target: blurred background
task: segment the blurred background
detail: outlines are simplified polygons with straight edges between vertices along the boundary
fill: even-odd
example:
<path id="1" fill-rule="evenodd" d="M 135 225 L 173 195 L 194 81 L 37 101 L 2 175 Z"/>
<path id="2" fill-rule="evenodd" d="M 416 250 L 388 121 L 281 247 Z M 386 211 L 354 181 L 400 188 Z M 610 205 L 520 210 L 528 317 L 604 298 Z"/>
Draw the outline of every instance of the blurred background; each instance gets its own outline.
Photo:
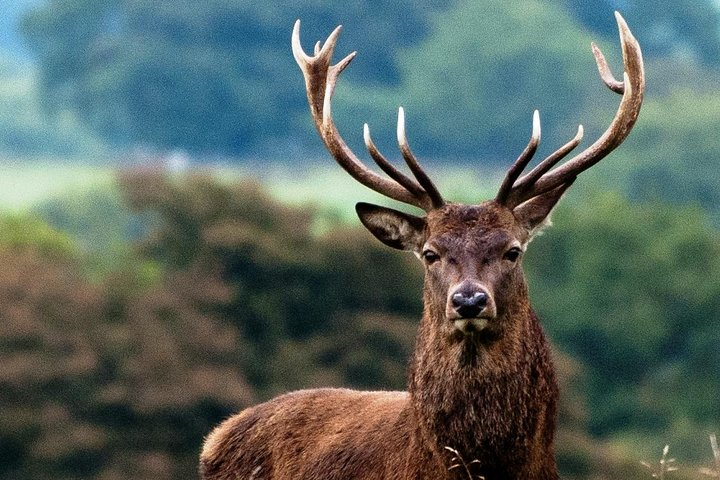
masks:
<path id="1" fill-rule="evenodd" d="M 652 478 L 641 459 L 656 464 L 666 443 L 681 469 L 674 478 L 702 478 L 698 469 L 713 463 L 708 435 L 720 430 L 720 10 L 717 0 L 481 1 L 359 2 L 204 0 L 2 0 L 0 14 L 0 477 L 7 479 L 193 479 L 203 435 L 232 412 L 291 389 L 321 386 L 402 389 L 421 307 L 422 270 L 415 258 L 383 247 L 357 226 L 353 211 L 356 200 L 392 204 L 356 184 L 326 155 L 310 121 L 302 78 L 290 51 L 291 28 L 300 17 L 305 50 L 343 23 L 337 57 L 357 49 L 359 55 L 342 77 L 334 103 L 335 120 L 350 145 L 362 154 L 362 123 L 368 122 L 382 151 L 397 159 L 393 138 L 398 104 L 407 108 L 409 140 L 449 200 L 475 202 L 492 197 L 504 172 L 529 139 L 532 110 L 541 110 L 543 135 L 540 158 L 571 138 L 582 122 L 588 145 L 609 125 L 620 99 L 600 82 L 589 45 L 597 40 L 619 77 L 622 64 L 613 10 L 620 9 L 642 46 L 647 68 L 647 98 L 634 132 L 615 153 L 583 176 L 557 209 L 554 228 L 533 242 L 525 262 L 534 303 L 554 344 L 563 391 L 557 454 L 564 479 Z"/>

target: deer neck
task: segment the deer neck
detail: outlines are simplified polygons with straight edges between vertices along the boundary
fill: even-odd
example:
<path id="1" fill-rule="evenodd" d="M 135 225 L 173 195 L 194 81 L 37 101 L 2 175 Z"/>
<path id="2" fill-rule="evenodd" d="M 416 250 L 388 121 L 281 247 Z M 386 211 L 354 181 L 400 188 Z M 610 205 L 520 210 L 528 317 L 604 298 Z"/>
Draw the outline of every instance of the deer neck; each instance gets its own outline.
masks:
<path id="1" fill-rule="evenodd" d="M 539 374 L 532 362 L 545 355 L 541 344 L 545 341 L 540 327 L 527 299 L 526 287 L 519 292 L 525 295 L 495 320 L 502 327 L 485 335 L 457 336 L 448 335 L 447 330 L 439 327 L 442 322 L 447 322 L 443 311 L 426 298 L 425 309 L 410 370 L 409 389 L 413 409 L 418 422 L 422 442 L 443 461 L 450 459 L 446 446 L 458 450 L 467 461 L 497 458 L 524 447 L 513 443 L 519 438 L 528 438 L 525 432 L 532 424 L 524 407 L 530 404 L 533 391 L 532 383 Z M 543 364 L 548 359 L 541 358 Z"/>

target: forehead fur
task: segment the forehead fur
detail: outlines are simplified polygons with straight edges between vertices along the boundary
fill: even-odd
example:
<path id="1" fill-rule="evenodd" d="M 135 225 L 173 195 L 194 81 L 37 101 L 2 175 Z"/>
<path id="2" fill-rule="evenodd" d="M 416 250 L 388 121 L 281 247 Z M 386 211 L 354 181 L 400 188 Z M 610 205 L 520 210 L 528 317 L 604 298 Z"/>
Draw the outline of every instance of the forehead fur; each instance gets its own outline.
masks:
<path id="1" fill-rule="evenodd" d="M 520 226 L 512 212 L 507 208 L 492 201 L 487 201 L 478 205 L 448 204 L 439 209 L 429 212 L 427 219 L 427 227 L 429 236 L 433 237 L 442 236 L 447 233 L 455 233 L 473 236 L 483 236 L 490 232 L 495 232 L 499 230 L 505 231 L 524 244 L 528 239 L 528 232 Z"/>

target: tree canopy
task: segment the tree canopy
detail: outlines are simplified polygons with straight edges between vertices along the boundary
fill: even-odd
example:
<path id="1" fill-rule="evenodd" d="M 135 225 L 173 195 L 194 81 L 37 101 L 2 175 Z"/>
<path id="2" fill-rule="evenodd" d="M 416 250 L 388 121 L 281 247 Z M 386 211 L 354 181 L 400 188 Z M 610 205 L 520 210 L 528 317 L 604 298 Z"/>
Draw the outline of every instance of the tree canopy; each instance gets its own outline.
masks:
<path id="1" fill-rule="evenodd" d="M 336 112 L 341 130 L 360 132 L 364 120 L 383 129 L 394 122 L 392 117 L 399 104 L 407 106 L 415 142 L 423 153 L 439 157 L 504 159 L 524 143 L 532 110 L 539 107 L 546 122 L 549 143 L 563 143 L 579 123 L 602 128 L 611 117 L 618 98 L 601 90 L 589 48 L 590 40 L 600 40 L 613 65 L 620 62 L 612 8 L 621 8 L 651 62 L 657 59 L 697 59 L 702 68 L 717 66 L 720 43 L 717 32 L 718 8 L 710 0 L 674 2 L 657 7 L 654 3 L 636 1 L 620 6 L 608 1 L 581 4 L 567 1 L 510 3 L 493 0 L 480 3 L 467 1 L 414 3 L 405 0 L 388 4 L 361 2 L 350 5 L 302 1 L 261 4 L 237 0 L 190 1 L 102 0 L 51 0 L 31 11 L 22 26 L 40 68 L 42 97 L 53 111 L 70 111 L 106 141 L 117 146 L 145 145 L 161 149 L 181 148 L 206 155 L 285 155 L 296 148 L 317 148 L 305 102 L 301 77 L 289 51 L 290 30 L 296 18 L 302 19 L 305 48 L 326 37 L 338 23 L 345 26 L 337 54 L 357 50 L 359 54 L 340 82 Z M 650 79 L 649 95 L 670 80 L 661 75 Z"/>
<path id="2" fill-rule="evenodd" d="M 718 34 L 720 27 L 720 14 L 716 3 L 712 1 L 683 0 L 659 3 L 647 0 L 630 0 L 621 2 L 616 0 L 601 0 L 593 2 L 579 2 L 571 0 L 557 0 L 553 3 L 563 5 L 571 15 L 593 31 L 611 39 L 615 37 L 615 27 L 611 17 L 614 10 L 620 10 L 632 23 L 634 32 L 638 38 L 642 38 L 644 52 L 651 57 L 675 57 L 691 55 L 707 66 L 717 68 L 720 64 L 720 38 Z"/>
<path id="3" fill-rule="evenodd" d="M 644 107 L 636 128 L 626 144 L 613 154 L 612 165 L 601 165 L 594 171 L 590 173 L 595 179 L 610 178 L 612 183 L 621 188 L 630 197 L 637 200 L 658 200 L 683 204 L 697 204 L 709 212 L 715 224 L 720 226 L 720 179 L 716 173 L 720 149 L 720 139 L 716 133 L 720 128 L 720 100 L 715 92 L 688 88 L 678 89 L 661 100 L 649 100 Z"/>
<path id="4" fill-rule="evenodd" d="M 391 9 L 366 8 L 361 3 L 351 8 L 330 3 L 304 2 L 278 2 L 269 5 L 243 1 L 213 0 L 205 2 L 124 0 L 118 1 L 71 0 L 50 2 L 34 11 L 25 19 L 24 26 L 30 44 L 41 65 L 43 91 L 54 109 L 71 109 L 104 138 L 118 145 L 146 144 L 162 148 L 182 148 L 196 152 L 222 154 L 247 153 L 251 148 L 278 136 L 288 138 L 288 122 L 304 104 L 302 81 L 289 51 L 290 30 L 296 18 L 306 18 L 306 33 L 312 38 L 324 38 L 337 23 L 352 17 L 356 26 L 348 29 L 348 39 L 374 59 L 373 64 L 360 67 L 354 77 L 364 84 L 397 82 L 397 67 L 390 46 L 408 45 L 421 39 L 428 32 L 428 9 L 408 1 L 394 2 Z M 358 25 L 373 25 L 373 36 L 365 35 Z"/>
<path id="5" fill-rule="evenodd" d="M 621 431 L 682 431 L 681 422 L 694 421 L 700 431 L 717 420 L 717 398 L 706 388 L 720 382 L 716 350 L 708 351 L 708 345 L 718 340 L 717 312 L 720 307 L 720 286 L 714 279 L 720 277 L 720 239 L 701 210 L 695 207 L 670 207 L 657 201 L 631 205 L 617 193 L 595 193 L 574 203 L 579 207 L 561 209 L 555 217 L 555 226 L 531 245 L 529 253 L 534 305 L 545 319 L 552 337 L 563 350 L 582 361 L 591 380 L 587 385 L 590 428 L 596 434 L 605 435 Z M 676 413 L 681 409 L 686 409 L 679 418 Z M 707 366 L 700 371 L 696 369 L 702 364 Z"/>

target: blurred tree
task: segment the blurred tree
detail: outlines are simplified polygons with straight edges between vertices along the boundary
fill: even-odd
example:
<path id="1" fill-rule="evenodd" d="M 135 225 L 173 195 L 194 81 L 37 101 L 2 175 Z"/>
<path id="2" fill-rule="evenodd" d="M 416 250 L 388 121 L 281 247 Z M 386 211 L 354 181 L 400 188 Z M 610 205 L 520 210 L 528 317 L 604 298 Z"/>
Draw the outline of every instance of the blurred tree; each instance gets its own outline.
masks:
<path id="1" fill-rule="evenodd" d="M 380 132 L 389 131 L 398 103 L 405 106 L 409 116 L 411 141 L 419 153 L 444 158 L 450 156 L 474 160 L 482 158 L 491 163 L 508 162 L 516 157 L 524 147 L 530 134 L 533 109 L 540 109 L 543 125 L 543 148 L 551 149 L 566 142 L 575 132 L 579 123 L 589 126 L 588 135 L 592 135 L 597 125 L 605 126 L 611 119 L 619 99 L 601 85 L 589 46 L 592 40 L 564 9 L 535 0 L 519 3 L 492 0 L 481 2 L 464 1 L 436 16 L 432 35 L 398 54 L 404 81 L 401 89 L 381 91 L 358 87 L 338 88 L 338 106 L 348 105 L 345 117 L 339 107 L 338 124 L 360 133 L 363 121 L 381 118 L 369 124 Z M 606 51 L 609 59 L 619 59 L 619 47 L 616 40 Z M 582 112 L 593 105 L 593 114 L 589 117 Z"/>
<path id="2" fill-rule="evenodd" d="M 25 20 L 24 27 L 30 46 L 40 62 L 44 95 L 55 109 L 69 108 L 105 138 L 120 144 L 141 143 L 163 148 L 184 148 L 196 152 L 230 154 L 246 153 L 259 143 L 274 144 L 277 137 L 287 138 L 288 120 L 294 121 L 298 110 L 305 110 L 301 77 L 289 51 L 290 30 L 296 18 L 308 19 L 305 34 L 323 39 L 335 25 L 351 18 L 356 25 L 373 25 L 372 37 L 356 26 L 349 34 L 355 48 L 363 48 L 374 61 L 361 67 L 355 77 L 367 83 L 397 81 L 397 70 L 390 46 L 405 45 L 415 42 L 427 33 L 427 15 L 437 7 L 420 6 L 405 0 L 381 8 L 364 2 L 351 5 L 299 1 L 262 4 L 240 0 L 182 1 L 108 0 L 52 0 L 32 12 Z M 314 24 L 311 19 L 322 19 L 322 25 Z"/>
<path id="3" fill-rule="evenodd" d="M 222 323 L 208 311 L 207 304 L 218 305 L 229 302 L 229 290 L 210 272 L 189 271 L 172 274 L 161 284 L 145 286 L 138 279 L 143 263 L 129 264 L 101 283 L 89 283 L 84 277 L 81 255 L 65 236 L 33 218 L 0 217 L 0 263 L 0 316 L 3 326 L 0 351 L 0 476 L 10 479 L 71 478 L 125 479 L 130 478 L 184 478 L 196 469 L 197 447 L 202 437 L 219 418 L 256 400 L 253 390 L 231 366 L 243 343 L 236 330 Z"/>
<path id="4" fill-rule="evenodd" d="M 78 155 L 101 154 L 104 149 L 102 142 L 83 127 L 75 116 L 64 110 L 49 116 L 43 109 L 43 103 L 40 97 L 37 75 L 34 68 L 11 59 L 0 52 L 0 130 L 4 133 L 0 137 L 0 153 L 7 156 L 65 155 L 69 156 Z"/>
<path id="5" fill-rule="evenodd" d="M 87 405 L 88 384 L 97 372 L 98 359 L 90 338 L 85 334 L 94 328 L 93 321 L 101 315 L 100 292 L 83 282 L 73 271 L 73 264 L 59 256 L 42 254 L 28 247 L 12 248 L 3 247 L 0 252 L 3 267 L 0 279 L 0 317 L 3 321 L 0 354 L 0 403 L 2 410 L 0 417 L 0 474 L 5 478 L 51 478 L 56 473 L 78 477 L 86 475 L 97 467 L 101 451 L 107 446 L 107 434 L 82 413 L 82 405 Z"/>
<path id="6" fill-rule="evenodd" d="M 594 32 L 604 36 L 609 40 L 616 38 L 616 29 L 612 14 L 614 10 L 619 10 L 632 26 L 634 34 L 640 39 L 644 52 L 648 57 L 691 56 L 708 66 L 720 66 L 720 11 L 717 1 L 709 0 L 684 0 L 660 3 L 649 0 L 603 0 L 592 2 L 585 2 L 574 0 L 554 0 L 558 4 L 564 6 L 571 14 Z"/>
<path id="7" fill-rule="evenodd" d="M 582 122 L 591 136 L 610 121 L 618 99 L 599 84 L 588 45 L 591 39 L 608 41 L 607 54 L 613 64 L 618 64 L 617 34 L 611 9 L 621 9 L 644 48 L 649 64 L 660 58 L 677 73 L 653 75 L 650 94 L 675 80 L 698 74 L 687 58 L 698 58 L 703 65 L 715 65 L 719 61 L 718 8 L 711 0 L 656 3 L 647 1 L 545 2 L 534 0 L 517 4 L 495 0 L 484 2 L 366 2 L 347 4 L 301 1 L 260 4 L 242 0 L 178 1 L 118 0 L 51 0 L 34 9 L 24 20 L 24 32 L 41 68 L 41 94 L 50 111 L 71 113 L 107 140 L 118 145 L 144 144 L 162 149 L 181 148 L 204 154 L 247 155 L 261 150 L 266 155 L 285 156 L 299 146 L 318 148 L 303 96 L 301 76 L 289 51 L 290 27 L 297 17 L 303 19 L 303 40 L 306 51 L 338 24 L 346 25 L 337 53 L 357 50 L 359 54 L 339 87 L 336 113 L 341 130 L 360 132 L 364 120 L 379 127 L 390 125 L 398 103 L 408 106 L 414 141 L 420 151 L 442 158 L 487 156 L 491 162 L 514 157 L 523 146 L 532 110 L 539 107 L 544 117 L 546 146 L 562 144 Z M 359 134 L 350 139 L 353 146 L 361 143 Z"/>
<path id="8" fill-rule="evenodd" d="M 190 269 L 169 275 L 161 284 L 148 288 L 138 288 L 137 269 L 128 269 L 109 278 L 103 285 L 105 300 L 104 320 L 93 325 L 101 368 L 87 408 L 98 426 L 112 435 L 97 477 L 118 479 L 135 478 L 186 478 L 196 471 L 198 445 L 213 425 L 232 412 L 256 402 L 257 394 L 241 372 L 234 368 L 236 359 L 242 356 L 247 344 L 238 330 L 216 315 L 217 306 L 227 304 L 232 294 L 215 273 Z"/>
<path id="9" fill-rule="evenodd" d="M 420 270 L 413 260 L 377 246 L 368 234 L 351 230 L 317 238 L 313 233 L 313 211 L 307 208 L 290 208 L 272 201 L 258 185 L 250 183 L 225 185 L 206 175 L 171 177 L 159 172 L 127 172 L 120 180 L 128 202 L 135 209 L 153 217 L 157 228 L 151 231 L 142 244 L 144 254 L 158 262 L 171 272 L 198 269 L 204 271 L 217 269 L 234 294 L 232 302 L 219 310 L 220 314 L 239 329 L 250 342 L 245 356 L 240 359 L 254 386 L 262 392 L 273 391 L 287 379 L 282 370 L 275 371 L 266 367 L 267 358 L 283 349 L 289 354 L 296 355 L 301 342 L 310 341 L 317 335 L 326 338 L 332 330 L 341 336 L 354 316 L 368 312 L 379 312 L 399 316 L 410 314 L 420 315 Z M 404 377 L 377 378 L 376 387 L 393 385 L 399 388 L 404 385 Z M 380 277 L 370 266 L 383 265 L 393 274 Z M 285 358 L 280 354 L 276 363 L 295 365 L 301 360 Z M 304 349 L 307 363 L 317 362 L 308 348 Z"/>
<path id="10" fill-rule="evenodd" d="M 37 251 L 41 255 L 50 259 L 79 259 L 79 251 L 70 236 L 66 233 L 53 228 L 34 215 L 20 214 L 6 214 L 0 217 L 0 244 L 3 248 L 22 251 L 29 250 Z"/>
<path id="11" fill-rule="evenodd" d="M 720 225 L 720 178 L 717 174 L 718 156 L 720 149 L 720 138 L 716 133 L 720 128 L 720 99 L 714 91 L 698 92 L 690 88 L 679 88 L 667 96 L 649 101 L 643 108 L 640 119 L 631 137 L 623 147 L 615 152 L 611 167 L 604 163 L 589 173 L 598 182 L 605 181 L 623 189 L 633 200 L 671 202 L 681 204 L 693 203 L 702 206 L 710 215 L 716 225 Z"/>
<path id="12" fill-rule="evenodd" d="M 589 425 L 595 434 L 606 435 L 630 431 L 654 432 L 674 430 L 684 421 L 696 422 L 696 432 L 709 425 L 718 425 L 717 396 L 709 393 L 720 391 L 720 372 L 717 368 L 717 354 L 708 350 L 709 343 L 718 339 L 714 332 L 720 305 L 720 237 L 698 208 L 672 207 L 662 203 L 630 204 L 616 193 L 591 194 L 580 203 L 593 206 L 558 210 L 556 226 L 534 243 L 528 258 L 534 304 L 545 320 L 552 337 L 563 350 L 580 359 L 587 369 L 589 406 Z"/>
<path id="13" fill-rule="evenodd" d="M 74 191 L 70 193 L 50 198 L 35 206 L 33 210 L 42 220 L 55 229 L 69 235 L 84 257 L 84 266 L 91 277 L 99 278 L 108 273 L 122 268 L 133 256 L 132 243 L 144 235 L 145 226 L 142 218 L 132 214 L 123 203 L 117 184 L 103 184 L 80 192 Z"/>

